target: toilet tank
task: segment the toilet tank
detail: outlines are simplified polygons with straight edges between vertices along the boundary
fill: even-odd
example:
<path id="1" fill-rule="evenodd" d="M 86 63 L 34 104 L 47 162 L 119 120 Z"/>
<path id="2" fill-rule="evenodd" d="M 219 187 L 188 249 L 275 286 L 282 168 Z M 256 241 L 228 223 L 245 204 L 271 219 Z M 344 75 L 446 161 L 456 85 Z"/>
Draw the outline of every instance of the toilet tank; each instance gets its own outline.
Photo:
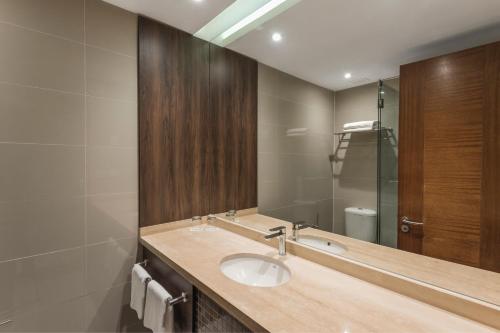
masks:
<path id="1" fill-rule="evenodd" d="M 361 240 L 370 242 L 375 243 L 377 238 L 377 224 L 376 211 L 371 209 L 366 208 L 352 207 L 345 208 L 346 235 L 349 237 Z"/>

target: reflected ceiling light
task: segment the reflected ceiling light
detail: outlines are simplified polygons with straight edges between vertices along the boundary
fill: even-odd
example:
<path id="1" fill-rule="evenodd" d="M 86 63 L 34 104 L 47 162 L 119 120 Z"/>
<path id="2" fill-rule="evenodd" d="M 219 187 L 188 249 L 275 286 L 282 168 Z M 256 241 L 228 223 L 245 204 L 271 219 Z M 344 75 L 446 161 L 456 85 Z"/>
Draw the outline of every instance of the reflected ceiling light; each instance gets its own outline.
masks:
<path id="1" fill-rule="evenodd" d="M 224 47 L 250 32 L 300 2 L 302 0 L 235 0 L 232 4 L 225 9 L 193 35 L 199 38 L 209 41 L 217 45 Z"/>
<path id="2" fill-rule="evenodd" d="M 352 77 L 351 73 L 345 73 L 344 76 L 345 79 L 350 79 Z"/>
<path id="3" fill-rule="evenodd" d="M 280 33 L 276 32 L 272 34 L 272 40 L 276 42 L 280 42 L 282 39 L 282 35 Z"/>
<path id="4" fill-rule="evenodd" d="M 283 3 L 288 0 L 271 0 L 263 6 L 258 9 L 235 24 L 221 34 L 221 37 L 223 40 L 226 39 L 240 30 L 249 25 Z"/>
<path id="5" fill-rule="evenodd" d="M 203 2 L 203 0 L 193 0 L 194 2 L 199 3 Z"/>

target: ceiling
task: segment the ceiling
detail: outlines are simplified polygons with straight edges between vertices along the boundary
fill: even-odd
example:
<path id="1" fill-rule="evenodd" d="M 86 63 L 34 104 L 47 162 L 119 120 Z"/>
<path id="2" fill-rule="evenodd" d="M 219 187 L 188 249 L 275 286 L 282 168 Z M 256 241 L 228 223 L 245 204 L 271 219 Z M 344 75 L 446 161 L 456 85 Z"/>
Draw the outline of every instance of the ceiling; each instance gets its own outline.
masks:
<path id="1" fill-rule="evenodd" d="M 321 86 L 334 90 L 339 90 L 399 75 L 399 65 L 454 51 L 500 40 L 500 0 L 303 0 L 298 4 L 227 46 L 231 49 L 254 58 L 263 63 Z M 151 17 L 191 33 L 197 31 L 230 4 L 233 0 L 205 0 L 198 2 L 191 0 L 104 0 L 125 9 Z M 274 32 L 281 32 L 284 39 L 279 43 L 273 42 L 270 35 Z M 352 73 L 352 78 L 348 80 L 343 77 L 346 72 Z"/>

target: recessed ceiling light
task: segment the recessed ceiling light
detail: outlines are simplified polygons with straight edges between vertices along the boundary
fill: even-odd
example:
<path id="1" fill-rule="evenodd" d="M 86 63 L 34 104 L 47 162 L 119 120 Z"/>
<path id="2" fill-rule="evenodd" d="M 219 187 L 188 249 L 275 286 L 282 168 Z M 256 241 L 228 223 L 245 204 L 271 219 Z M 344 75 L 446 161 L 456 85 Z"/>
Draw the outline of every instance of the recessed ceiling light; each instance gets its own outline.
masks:
<path id="1" fill-rule="evenodd" d="M 194 2 L 199 3 L 203 2 L 203 0 L 193 0 Z"/>
<path id="2" fill-rule="evenodd" d="M 350 79 L 352 77 L 351 73 L 345 73 L 344 76 L 345 79 Z"/>
<path id="3" fill-rule="evenodd" d="M 277 33 L 273 33 L 272 36 L 272 40 L 276 42 L 280 42 L 282 39 L 282 35 L 280 33 L 276 32 Z"/>

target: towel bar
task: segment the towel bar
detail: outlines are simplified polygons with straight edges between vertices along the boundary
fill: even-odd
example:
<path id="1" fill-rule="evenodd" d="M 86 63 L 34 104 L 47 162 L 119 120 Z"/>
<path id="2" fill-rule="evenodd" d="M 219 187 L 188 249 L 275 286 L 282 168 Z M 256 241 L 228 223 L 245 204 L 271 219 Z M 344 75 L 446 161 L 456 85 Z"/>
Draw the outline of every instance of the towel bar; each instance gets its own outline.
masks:
<path id="1" fill-rule="evenodd" d="M 188 297 L 187 293 L 183 292 L 182 291 L 181 295 L 175 298 L 167 300 L 166 303 L 166 305 L 171 306 L 173 306 L 180 303 L 185 303 L 188 301 Z M 145 285 L 146 291 L 148 285 L 152 280 L 151 278 L 147 278 L 145 281 Z M 145 306 L 145 301 L 144 303 L 144 308 Z"/>
<path id="2" fill-rule="evenodd" d="M 145 259 L 144 261 L 137 263 L 140 265 L 144 267 L 146 267 L 148 263 L 148 259 Z"/>
<path id="3" fill-rule="evenodd" d="M 188 300 L 187 294 L 184 291 L 183 293 L 182 291 L 181 296 L 178 297 L 173 299 L 167 300 L 167 305 L 172 306 L 181 303 L 186 303 Z"/>

